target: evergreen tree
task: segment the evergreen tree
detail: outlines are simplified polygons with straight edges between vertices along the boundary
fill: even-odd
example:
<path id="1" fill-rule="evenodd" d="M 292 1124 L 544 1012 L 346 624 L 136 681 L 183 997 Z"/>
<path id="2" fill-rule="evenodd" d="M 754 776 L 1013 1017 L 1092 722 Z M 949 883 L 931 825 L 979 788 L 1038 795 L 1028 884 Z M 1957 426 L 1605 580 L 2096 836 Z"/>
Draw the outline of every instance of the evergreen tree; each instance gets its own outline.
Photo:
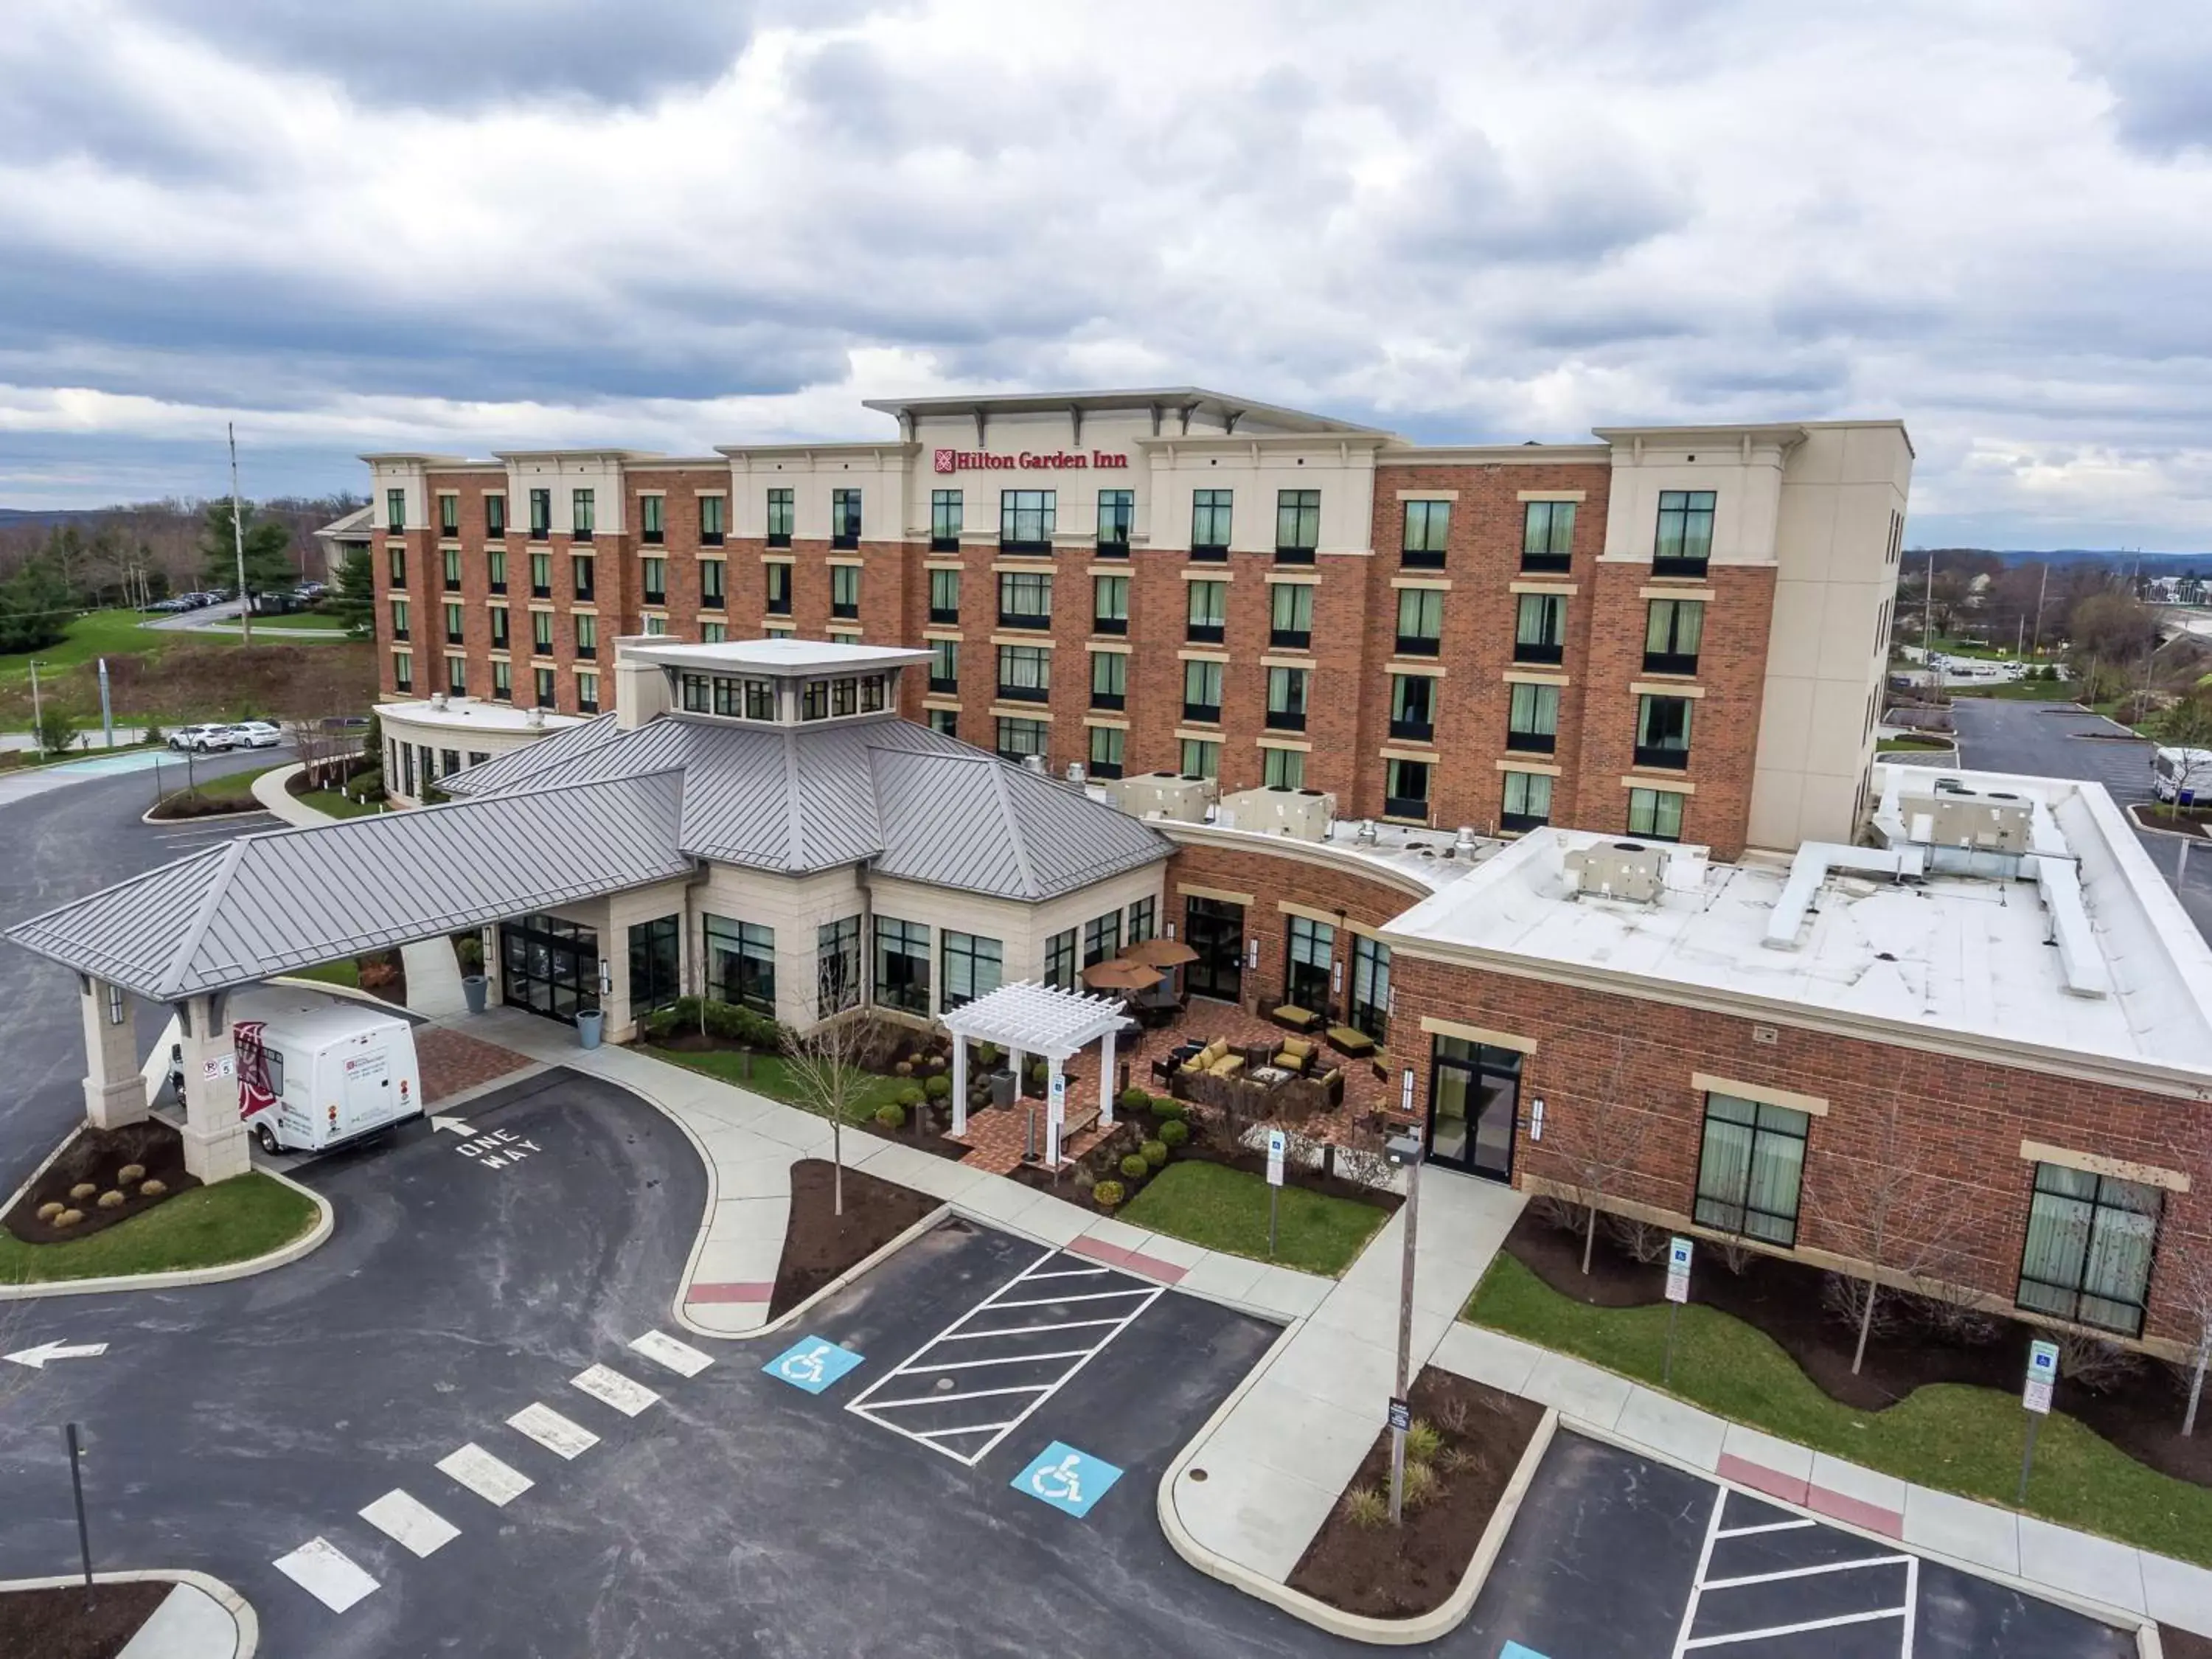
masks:
<path id="1" fill-rule="evenodd" d="M 301 579 L 291 550 L 291 533 L 281 522 L 258 519 L 250 503 L 245 508 L 243 539 L 246 596 L 294 587 Z M 204 568 L 204 578 L 210 586 L 228 588 L 238 582 L 238 556 L 234 546 L 230 501 L 225 500 L 208 504 L 200 544 Z"/>
<path id="2" fill-rule="evenodd" d="M 62 641 L 74 613 L 69 586 L 52 562 L 42 557 L 33 557 L 0 586 L 0 653 L 21 653 L 43 648 Z"/>
<path id="3" fill-rule="evenodd" d="M 364 546 L 351 550 L 341 569 L 335 593 L 326 598 L 322 608 L 342 619 L 353 638 L 366 639 L 374 635 L 374 579 L 371 550 Z"/>

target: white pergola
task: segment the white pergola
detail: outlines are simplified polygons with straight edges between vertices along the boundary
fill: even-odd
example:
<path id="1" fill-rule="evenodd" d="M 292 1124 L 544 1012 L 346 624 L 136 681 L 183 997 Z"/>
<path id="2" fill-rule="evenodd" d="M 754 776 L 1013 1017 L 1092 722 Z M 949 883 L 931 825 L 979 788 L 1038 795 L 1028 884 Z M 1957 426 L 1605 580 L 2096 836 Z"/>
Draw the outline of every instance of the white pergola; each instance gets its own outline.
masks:
<path id="1" fill-rule="evenodd" d="M 1049 1068 L 1048 1099 L 1065 1097 L 1060 1070 L 1066 1060 L 1095 1040 L 1102 1042 L 1099 1079 L 1100 1124 L 1110 1127 L 1113 1122 L 1115 1038 L 1127 1019 L 1119 1002 L 1030 981 L 1007 984 L 938 1016 L 938 1022 L 953 1036 L 952 1133 L 965 1133 L 968 1102 L 967 1046 L 969 1042 L 993 1043 L 1008 1052 L 1018 1080 L 1029 1054 L 1042 1056 Z M 1057 1114 L 1048 1113 L 1047 1162 L 1058 1164 L 1061 1121 Z"/>

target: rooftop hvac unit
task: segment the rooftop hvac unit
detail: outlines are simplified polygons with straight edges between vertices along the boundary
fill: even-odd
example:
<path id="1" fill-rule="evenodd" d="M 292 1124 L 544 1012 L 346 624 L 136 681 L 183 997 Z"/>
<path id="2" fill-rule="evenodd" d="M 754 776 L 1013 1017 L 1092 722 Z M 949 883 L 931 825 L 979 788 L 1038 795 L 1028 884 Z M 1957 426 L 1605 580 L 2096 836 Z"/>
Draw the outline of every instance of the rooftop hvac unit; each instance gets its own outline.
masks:
<path id="1" fill-rule="evenodd" d="M 2033 805 L 2027 799 L 2010 793 L 1952 787 L 1904 804 L 1910 841 L 1937 848 L 2018 855 L 2030 852 L 2033 832 Z"/>
<path id="2" fill-rule="evenodd" d="M 1105 787 L 1109 801 L 1127 813 L 1141 817 L 1156 814 L 1176 821 L 1202 823 L 1219 792 L 1214 780 L 1170 772 L 1153 772 L 1130 778 L 1106 781 Z"/>
<path id="3" fill-rule="evenodd" d="M 1318 790 L 1259 788 L 1242 791 L 1221 798 L 1219 816 L 1232 822 L 1235 828 L 1261 834 L 1280 834 L 1310 842 L 1326 841 L 1334 817 L 1335 797 Z"/>
<path id="4" fill-rule="evenodd" d="M 1664 854 L 1661 848 L 1632 842 L 1601 842 L 1567 851 L 1564 862 L 1571 890 L 1577 896 L 1598 896 L 1644 903 L 1655 902 L 1662 889 Z"/>

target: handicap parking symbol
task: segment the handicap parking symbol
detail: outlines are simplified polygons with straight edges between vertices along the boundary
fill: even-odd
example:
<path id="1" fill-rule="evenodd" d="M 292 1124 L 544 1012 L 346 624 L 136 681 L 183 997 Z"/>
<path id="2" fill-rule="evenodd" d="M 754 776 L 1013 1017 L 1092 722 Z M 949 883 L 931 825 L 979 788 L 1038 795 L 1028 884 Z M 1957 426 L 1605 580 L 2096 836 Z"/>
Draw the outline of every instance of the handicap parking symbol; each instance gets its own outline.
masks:
<path id="1" fill-rule="evenodd" d="M 1124 1472 L 1119 1467 L 1080 1452 L 1061 1442 L 1054 1441 L 1011 1482 L 1016 1489 L 1073 1516 L 1082 1518 Z"/>
<path id="2" fill-rule="evenodd" d="M 769 1375 L 811 1394 L 819 1395 L 861 1363 L 864 1357 L 830 1342 L 806 1336 L 763 1367 Z"/>

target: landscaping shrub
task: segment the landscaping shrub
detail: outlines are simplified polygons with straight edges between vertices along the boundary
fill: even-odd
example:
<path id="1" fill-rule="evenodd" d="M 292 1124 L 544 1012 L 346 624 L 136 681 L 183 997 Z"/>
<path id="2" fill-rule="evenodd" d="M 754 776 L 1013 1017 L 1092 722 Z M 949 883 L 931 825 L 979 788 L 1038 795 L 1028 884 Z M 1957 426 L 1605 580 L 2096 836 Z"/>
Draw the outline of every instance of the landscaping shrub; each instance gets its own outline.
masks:
<path id="1" fill-rule="evenodd" d="M 50 1201 L 40 1206 L 36 1212 L 37 1218 L 42 1221 L 50 1223 L 63 1212 L 65 1206 L 58 1201 Z"/>
<path id="2" fill-rule="evenodd" d="M 920 1085 L 909 1083 L 900 1088 L 893 1098 L 902 1106 L 909 1109 L 920 1106 L 926 1097 L 923 1089 Z"/>
<path id="3" fill-rule="evenodd" d="M 453 943 L 457 961 L 461 972 L 465 975 L 477 975 L 483 972 L 483 961 L 481 935 L 472 931 L 453 935 Z"/>
<path id="4" fill-rule="evenodd" d="M 975 1057 L 979 1065 L 987 1069 L 996 1067 L 1005 1054 L 998 1045 L 988 1042 L 976 1044 L 975 1050 Z"/>
<path id="5" fill-rule="evenodd" d="M 1148 1091 L 1133 1085 L 1122 1091 L 1118 1097 L 1117 1103 L 1123 1111 L 1130 1112 L 1148 1109 L 1152 1103 Z"/>
<path id="6" fill-rule="evenodd" d="M 914 1075 L 913 1061 L 904 1059 L 896 1061 L 893 1068 L 895 1074 L 903 1078 Z"/>
<path id="7" fill-rule="evenodd" d="M 1188 1109 L 1186 1103 L 1170 1097 L 1163 1096 L 1151 1098 L 1150 1109 L 1152 1117 L 1163 1123 L 1185 1118 Z"/>
<path id="8" fill-rule="evenodd" d="M 1092 1199 L 1103 1208 L 1111 1209 L 1121 1204 L 1125 1197 L 1125 1188 L 1120 1182 L 1107 1180 L 1095 1182 L 1091 1188 Z"/>
<path id="9" fill-rule="evenodd" d="M 111 1189 L 101 1194 L 97 1200 L 98 1207 L 110 1209 L 119 1207 L 125 1200 L 125 1195 L 119 1190 Z"/>
<path id="10" fill-rule="evenodd" d="M 1171 1150 L 1186 1144 L 1189 1137 L 1189 1127 L 1187 1122 L 1179 1119 L 1171 1119 L 1161 1123 L 1158 1131 L 1158 1141 L 1164 1147 Z"/>
<path id="11" fill-rule="evenodd" d="M 953 1087 L 950 1078 L 941 1073 L 933 1073 L 927 1078 L 922 1086 L 926 1096 L 932 1100 L 944 1099 L 949 1097 Z"/>
<path id="12" fill-rule="evenodd" d="M 147 1173 L 143 1165 L 133 1164 L 124 1166 L 118 1172 L 116 1183 L 119 1186 L 133 1185 L 143 1180 Z"/>
<path id="13" fill-rule="evenodd" d="M 1386 1494 L 1371 1486 L 1361 1486 L 1346 1490 L 1343 1500 L 1346 1516 L 1352 1524 L 1363 1529 L 1371 1530 L 1387 1524 L 1389 1520 L 1389 1504 Z"/>
<path id="14" fill-rule="evenodd" d="M 1406 1456 L 1410 1461 L 1428 1463 L 1435 1461 L 1443 1445 L 1443 1436 L 1436 1425 L 1425 1419 L 1417 1419 L 1409 1425 L 1406 1437 Z"/>
<path id="15" fill-rule="evenodd" d="M 1138 1153 L 1132 1153 L 1122 1158 L 1119 1166 L 1123 1176 L 1132 1182 L 1141 1181 L 1150 1173 L 1152 1167 L 1145 1157 Z"/>
<path id="16" fill-rule="evenodd" d="M 80 1224 L 84 1218 L 82 1210 L 75 1208 L 69 1208 L 62 1211 L 52 1219 L 52 1225 L 58 1230 L 71 1228 Z"/>
<path id="17" fill-rule="evenodd" d="M 1169 1148 L 1162 1142 L 1157 1139 L 1142 1142 L 1139 1155 L 1150 1168 L 1158 1169 L 1164 1165 L 1169 1158 Z"/>
<path id="18" fill-rule="evenodd" d="M 1405 1466 L 1402 1480 L 1402 1499 L 1404 1507 L 1407 1511 L 1419 1510 L 1441 1495 L 1442 1481 L 1432 1464 L 1410 1461 Z"/>
<path id="19" fill-rule="evenodd" d="M 905 1123 L 907 1109 L 895 1102 L 890 1102 L 879 1108 L 874 1115 L 876 1122 L 888 1129 L 897 1129 Z"/>
<path id="20" fill-rule="evenodd" d="M 70 1188 L 69 1196 L 72 1200 L 82 1201 L 94 1197 L 100 1189 L 92 1182 L 79 1182 Z"/>
<path id="21" fill-rule="evenodd" d="M 168 1189 L 164 1182 L 158 1179 L 149 1179 L 140 1186 L 140 1195 L 148 1198 L 157 1198 L 165 1194 Z"/>
<path id="22" fill-rule="evenodd" d="M 704 1006 L 704 1029 L 709 1036 L 772 1053 L 783 1051 L 788 1034 L 777 1022 L 738 1006 L 710 1000 Z M 681 1034 L 699 1032 L 702 1024 L 701 999 L 687 995 L 649 1015 L 644 1024 L 648 1038 L 658 1041 Z"/>

